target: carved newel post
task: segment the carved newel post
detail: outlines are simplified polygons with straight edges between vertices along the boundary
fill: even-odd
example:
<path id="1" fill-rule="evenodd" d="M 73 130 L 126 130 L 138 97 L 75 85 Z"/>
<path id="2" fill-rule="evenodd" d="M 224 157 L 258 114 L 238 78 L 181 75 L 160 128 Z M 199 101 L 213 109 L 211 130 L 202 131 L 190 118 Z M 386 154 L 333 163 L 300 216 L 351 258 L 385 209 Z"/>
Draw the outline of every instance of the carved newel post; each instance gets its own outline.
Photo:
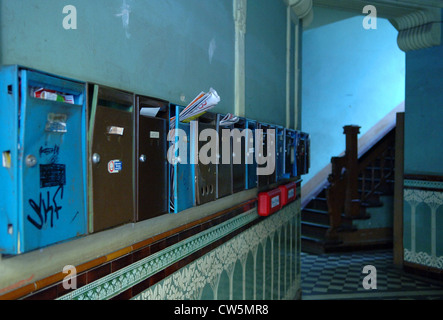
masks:
<path id="1" fill-rule="evenodd" d="M 346 149 L 345 153 L 346 163 L 346 180 L 345 201 L 344 212 L 346 216 L 351 217 L 355 217 L 360 215 L 360 199 L 358 189 L 358 136 L 361 127 L 353 125 L 349 125 L 344 127 L 344 133 L 346 136 Z"/>

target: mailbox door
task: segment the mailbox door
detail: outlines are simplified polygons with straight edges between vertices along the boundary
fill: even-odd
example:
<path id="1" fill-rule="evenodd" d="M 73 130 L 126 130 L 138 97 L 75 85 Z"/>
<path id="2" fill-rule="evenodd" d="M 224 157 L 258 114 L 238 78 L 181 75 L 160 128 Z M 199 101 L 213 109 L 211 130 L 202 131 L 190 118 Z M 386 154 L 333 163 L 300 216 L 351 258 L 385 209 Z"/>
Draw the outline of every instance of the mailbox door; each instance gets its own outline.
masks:
<path id="1" fill-rule="evenodd" d="M 216 197 L 219 198 L 232 194 L 232 187 L 233 189 L 232 180 L 232 152 L 232 145 L 230 135 L 226 138 L 223 137 L 223 129 L 232 130 L 233 126 L 232 125 L 226 126 L 220 126 L 219 124 L 224 115 L 217 115 L 217 130 L 219 137 L 219 143 L 217 149 L 219 153 L 218 163 L 216 166 L 217 174 L 217 178 Z M 224 163 L 223 158 L 224 155 L 223 146 L 229 145 L 229 149 L 231 152 L 229 152 L 229 163 Z"/>
<path id="2" fill-rule="evenodd" d="M 268 151 L 267 150 L 267 132 L 268 126 L 260 123 L 257 128 L 262 130 L 262 134 L 258 136 L 259 140 L 258 143 L 262 144 L 262 150 L 258 149 L 257 147 L 255 151 L 258 157 L 258 158 L 266 156 Z M 269 185 L 270 181 L 270 175 L 259 174 L 261 175 L 258 175 L 258 184 L 259 188 L 265 187 Z M 265 166 L 261 164 L 256 165 L 260 168 Z"/>
<path id="3" fill-rule="evenodd" d="M 216 199 L 216 164 L 214 163 L 204 164 L 199 161 L 195 167 L 196 181 L 197 182 L 196 189 L 196 203 L 199 205 L 212 201 Z M 205 141 L 199 141 L 200 134 L 203 130 L 208 129 L 216 130 L 216 126 L 212 123 L 198 122 L 198 136 L 194 136 L 195 142 L 198 146 L 198 153 L 201 149 L 207 142 Z"/>
<path id="4" fill-rule="evenodd" d="M 94 232 L 100 231 L 127 223 L 132 222 L 134 218 L 134 174 L 133 169 L 134 165 L 133 112 L 133 99 L 132 94 L 108 88 L 104 89 L 96 87 L 94 94 L 94 100 L 98 100 L 92 106 L 94 115 L 91 120 L 93 124 L 92 145 L 90 153 L 92 168 L 91 173 L 92 177 L 93 219 L 93 224 L 92 228 Z"/>
<path id="5" fill-rule="evenodd" d="M 248 161 L 246 164 L 246 189 L 251 189 L 257 187 L 257 164 L 255 156 L 255 131 L 257 123 L 254 121 L 247 120 L 246 127 L 248 130 L 246 133 L 246 139 L 247 143 L 245 147 L 246 149 L 246 153 Z"/>
<path id="6" fill-rule="evenodd" d="M 279 181 L 285 178 L 284 174 L 285 168 L 285 132 L 284 128 L 280 127 L 277 127 L 276 130 L 276 177 L 277 181 Z"/>
<path id="7" fill-rule="evenodd" d="M 20 233 L 20 243 L 16 253 L 29 251 L 85 234 L 87 233 L 86 210 L 86 133 L 85 84 L 62 79 L 37 72 L 23 69 L 20 73 L 21 79 L 21 102 L 19 139 L 23 156 L 19 158 L 19 177 L 22 195 L 19 190 L 19 209 L 22 213 Z M 43 88 L 70 95 L 75 99 L 70 103 L 53 101 L 36 98 L 33 93 L 39 88 Z"/>
<path id="8" fill-rule="evenodd" d="M 233 192 L 236 193 L 245 190 L 246 166 L 245 156 L 246 154 L 245 127 L 245 120 L 240 118 L 240 121 L 234 124 L 234 129 L 238 129 L 239 133 L 236 137 L 234 134 L 232 138 L 233 152 Z"/>
<path id="9" fill-rule="evenodd" d="M 277 180 L 277 169 L 278 165 L 277 160 L 278 160 L 277 153 L 278 150 L 277 145 L 277 131 L 275 126 L 269 126 L 268 129 L 268 134 L 267 134 L 270 138 L 270 142 L 271 146 L 269 147 L 268 145 L 267 150 L 267 156 L 270 157 L 273 157 L 274 161 L 274 169 L 270 175 L 269 176 L 269 184 L 274 184 Z M 268 158 L 268 162 L 271 161 L 270 158 Z M 273 150 L 275 152 L 272 154 Z"/>
<path id="10" fill-rule="evenodd" d="M 138 204 L 136 221 L 141 221 L 167 213 L 167 197 L 168 193 L 167 186 L 167 162 L 166 155 L 167 125 L 166 120 L 159 118 L 154 118 L 143 116 L 139 116 L 138 155 L 135 160 L 138 161 Z"/>
<path id="11" fill-rule="evenodd" d="M 169 152 L 174 153 L 171 157 L 171 163 L 169 163 L 169 177 L 170 181 L 169 188 L 169 208 L 171 213 L 178 213 L 194 206 L 195 204 L 195 182 L 194 165 L 190 164 L 191 154 L 190 156 L 192 141 L 191 143 L 190 128 L 190 123 L 181 123 L 177 116 L 184 107 L 171 104 L 170 110 L 171 112 L 171 116 L 176 118 L 171 118 L 171 122 L 174 122 L 173 127 L 179 129 L 174 132 L 175 134 L 169 144 L 170 147 Z M 178 161 L 177 159 L 185 157 L 186 153 L 186 161 Z M 178 131 L 180 130 L 182 134 Z"/>
<path id="12" fill-rule="evenodd" d="M 287 178 L 295 177 L 296 175 L 296 163 L 295 159 L 296 139 L 296 131 L 292 130 L 286 129 L 285 136 L 285 171 L 284 173 Z"/>

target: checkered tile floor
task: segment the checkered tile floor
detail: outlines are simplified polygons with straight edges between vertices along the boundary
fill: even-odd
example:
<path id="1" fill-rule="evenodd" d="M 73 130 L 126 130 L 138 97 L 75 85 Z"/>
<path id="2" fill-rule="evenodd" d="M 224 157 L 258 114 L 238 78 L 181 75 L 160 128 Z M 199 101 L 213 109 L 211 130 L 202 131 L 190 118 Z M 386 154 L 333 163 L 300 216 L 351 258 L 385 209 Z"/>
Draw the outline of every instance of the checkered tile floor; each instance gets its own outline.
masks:
<path id="1" fill-rule="evenodd" d="M 301 279 L 303 300 L 347 300 L 353 299 L 373 300 L 401 300 L 405 299 L 422 300 L 443 300 L 443 284 L 406 273 L 393 267 L 392 250 L 384 251 L 360 252 L 316 255 L 301 253 Z M 369 275 L 363 272 L 363 268 L 368 265 L 374 266 L 376 271 L 376 282 L 371 283 L 377 288 L 366 290 L 363 286 L 364 278 Z"/>

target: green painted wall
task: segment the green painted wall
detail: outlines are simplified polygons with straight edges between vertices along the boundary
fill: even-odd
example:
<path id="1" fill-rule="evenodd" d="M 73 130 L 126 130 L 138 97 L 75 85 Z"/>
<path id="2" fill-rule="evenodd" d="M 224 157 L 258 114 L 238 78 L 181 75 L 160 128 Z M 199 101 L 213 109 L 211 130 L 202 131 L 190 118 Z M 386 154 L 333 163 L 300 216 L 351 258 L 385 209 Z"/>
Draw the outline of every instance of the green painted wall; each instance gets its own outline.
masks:
<path id="1" fill-rule="evenodd" d="M 440 46 L 408 52 L 406 56 L 407 75 L 406 86 L 405 119 L 405 174 L 418 174 L 443 175 L 443 121 L 443 92 L 442 88 L 443 84 L 443 62 L 442 58 L 443 54 L 443 45 Z"/>
<path id="2" fill-rule="evenodd" d="M 58 74 L 68 76 L 82 80 L 91 81 L 169 100 L 176 103 L 188 103 L 199 93 L 213 87 L 223 98 L 218 108 L 224 112 L 233 111 L 234 29 L 231 1 L 171 0 L 146 0 L 142 1 L 126 0 L 97 0 L 93 1 L 77 0 L 68 1 L 77 8 L 77 30 L 65 30 L 62 23 L 65 16 L 62 11 L 67 3 L 56 0 L 26 1 L 1 0 L 1 64 L 20 64 Z M 125 8 L 129 11 L 129 22 L 126 29 L 123 23 Z M 210 57 L 210 47 L 213 53 Z"/>
<path id="3" fill-rule="evenodd" d="M 234 112 L 234 26 L 232 1 L 222 0 L 203 1 L 199 0 L 97 0 L 93 1 L 75 0 L 64 2 L 56 0 L 28 1 L 0 0 L 1 41 L 0 64 L 18 64 L 81 80 L 89 81 L 120 88 L 186 105 L 199 93 L 213 87 L 222 98 L 214 112 Z M 283 1 L 257 0 L 248 2 L 248 12 L 246 44 L 246 111 L 248 117 L 279 124 L 285 124 L 286 44 L 286 9 Z M 77 7 L 77 30 L 64 30 L 63 25 L 63 7 L 68 4 Z M 124 23 L 125 17 L 129 17 L 127 28 Z M 125 9 L 130 15 L 125 16 Z"/>
<path id="4" fill-rule="evenodd" d="M 281 125 L 286 125 L 286 66 L 287 30 L 286 7 L 283 1 L 265 0 L 248 1 L 248 9 L 247 32 L 245 37 L 246 51 L 245 71 L 246 73 L 245 88 L 246 94 L 246 113 L 247 117 L 261 121 Z"/>

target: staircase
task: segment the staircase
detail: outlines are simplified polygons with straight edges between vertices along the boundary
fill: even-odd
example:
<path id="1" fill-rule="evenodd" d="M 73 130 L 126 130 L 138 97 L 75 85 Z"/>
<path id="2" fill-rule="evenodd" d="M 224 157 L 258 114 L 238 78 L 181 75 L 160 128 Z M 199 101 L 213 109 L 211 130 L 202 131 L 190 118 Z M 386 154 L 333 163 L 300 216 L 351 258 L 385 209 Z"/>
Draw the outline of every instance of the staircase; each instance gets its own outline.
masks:
<path id="1" fill-rule="evenodd" d="M 357 156 L 357 136 L 359 127 L 347 126 L 345 130 L 346 138 L 346 151 L 345 156 L 331 158 L 332 170 L 327 183 L 321 188 L 319 193 L 313 197 L 302 209 L 301 216 L 301 231 L 302 251 L 317 254 L 362 249 L 386 247 L 391 247 L 393 238 L 369 229 L 360 230 L 354 225 L 354 220 L 371 219 L 368 209 L 383 206 L 381 196 L 393 196 L 394 190 L 395 136 L 395 127 L 377 142 L 362 155 Z"/>

